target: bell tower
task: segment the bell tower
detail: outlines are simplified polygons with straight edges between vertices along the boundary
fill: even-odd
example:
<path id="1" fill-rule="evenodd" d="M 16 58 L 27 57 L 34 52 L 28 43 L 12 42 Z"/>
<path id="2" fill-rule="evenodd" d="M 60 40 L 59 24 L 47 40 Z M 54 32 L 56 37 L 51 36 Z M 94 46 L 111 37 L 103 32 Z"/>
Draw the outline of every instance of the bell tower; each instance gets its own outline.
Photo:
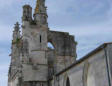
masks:
<path id="1" fill-rule="evenodd" d="M 47 21 L 47 16 L 45 4 L 45 0 L 37 0 L 37 2 L 34 14 L 34 19 L 32 19 L 32 8 L 28 5 L 23 6 L 23 15 L 22 20 L 23 18 L 22 31 L 22 61 L 23 59 L 22 68 L 22 72 L 23 76 L 24 86 L 47 86 L 48 74 L 48 62 L 46 57 L 47 49 L 47 34 L 48 30 Z"/>

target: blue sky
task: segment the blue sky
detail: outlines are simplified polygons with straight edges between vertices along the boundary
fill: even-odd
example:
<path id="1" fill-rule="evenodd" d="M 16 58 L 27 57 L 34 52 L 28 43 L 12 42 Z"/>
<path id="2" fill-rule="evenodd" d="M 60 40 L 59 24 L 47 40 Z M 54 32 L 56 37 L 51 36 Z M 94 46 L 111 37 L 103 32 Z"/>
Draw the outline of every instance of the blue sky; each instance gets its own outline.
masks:
<path id="1" fill-rule="evenodd" d="M 111 42 L 112 40 L 112 0 L 47 0 L 46 3 L 46 4 L 48 8 L 48 18 L 49 26 L 51 30 L 56 30 L 61 31 L 68 32 L 73 35 L 75 35 L 75 39 L 78 43 L 77 49 L 78 57 L 79 58 L 83 56 L 89 52 L 94 49 L 101 44 L 105 42 Z M 30 4 L 33 8 L 34 10 L 36 0 L 10 0 L 6 1 L 4 0 L 0 0 L 0 86 L 7 86 L 7 74 L 10 61 L 10 57 L 7 55 L 9 55 L 11 51 L 10 51 L 12 35 L 13 28 L 16 21 L 18 21 L 21 23 L 22 10 L 22 6 L 25 4 Z"/>

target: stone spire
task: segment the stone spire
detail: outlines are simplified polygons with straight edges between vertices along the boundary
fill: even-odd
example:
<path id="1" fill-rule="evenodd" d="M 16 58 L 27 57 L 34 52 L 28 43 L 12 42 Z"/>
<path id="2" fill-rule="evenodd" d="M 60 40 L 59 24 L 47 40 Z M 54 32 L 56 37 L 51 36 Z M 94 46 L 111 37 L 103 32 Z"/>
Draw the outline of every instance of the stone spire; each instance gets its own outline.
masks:
<path id="1" fill-rule="evenodd" d="M 33 14 L 44 13 L 46 14 L 46 11 L 45 0 L 37 0 L 35 11 L 35 13 Z"/>
<path id="2" fill-rule="evenodd" d="M 47 25 L 47 18 L 48 16 L 47 15 L 45 3 L 45 0 L 37 0 L 37 1 L 34 14 L 34 20 L 35 20 L 37 24 L 46 25 Z"/>
<path id="3" fill-rule="evenodd" d="M 19 23 L 17 21 L 14 28 L 16 32 L 17 31 L 18 32 L 20 28 L 19 27 Z"/>
<path id="4" fill-rule="evenodd" d="M 14 27 L 13 36 L 13 37 L 11 49 L 12 49 L 11 56 L 11 65 L 16 66 L 20 63 L 18 63 L 19 61 L 20 51 L 20 47 L 19 49 L 18 45 L 20 41 L 20 36 L 21 38 L 20 34 L 20 30 L 19 23 L 17 21 Z"/>
<path id="5" fill-rule="evenodd" d="M 13 36 L 13 41 L 19 38 L 20 38 L 20 30 L 19 23 L 17 22 L 14 27 Z"/>
<path id="6" fill-rule="evenodd" d="M 40 13 L 39 12 L 39 6 L 40 0 L 37 0 L 35 9 L 35 13 L 34 14 Z"/>

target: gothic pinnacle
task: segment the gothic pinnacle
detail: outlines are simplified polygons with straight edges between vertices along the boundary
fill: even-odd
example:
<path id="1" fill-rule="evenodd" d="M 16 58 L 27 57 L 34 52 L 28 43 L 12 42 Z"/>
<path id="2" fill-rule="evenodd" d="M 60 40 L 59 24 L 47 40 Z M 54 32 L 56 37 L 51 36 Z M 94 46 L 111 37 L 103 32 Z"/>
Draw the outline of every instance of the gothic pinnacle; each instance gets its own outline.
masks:
<path id="1" fill-rule="evenodd" d="M 15 27 L 14 27 L 16 31 L 19 31 L 19 24 L 20 23 L 16 22 Z"/>
<path id="2" fill-rule="evenodd" d="M 36 4 L 35 13 L 35 14 L 39 13 L 39 10 L 40 0 L 37 0 Z"/>
<path id="3" fill-rule="evenodd" d="M 42 13 L 46 13 L 45 0 L 37 0 L 36 3 L 35 11 L 34 14 Z"/>

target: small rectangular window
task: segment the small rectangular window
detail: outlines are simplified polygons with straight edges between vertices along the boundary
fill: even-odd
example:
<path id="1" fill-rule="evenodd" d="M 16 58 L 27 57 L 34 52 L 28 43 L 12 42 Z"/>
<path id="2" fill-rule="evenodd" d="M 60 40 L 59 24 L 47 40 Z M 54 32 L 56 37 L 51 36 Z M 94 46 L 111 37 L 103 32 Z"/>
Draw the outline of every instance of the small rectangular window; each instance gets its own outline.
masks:
<path id="1" fill-rule="evenodd" d="M 40 44 L 42 40 L 41 34 L 40 37 Z"/>

